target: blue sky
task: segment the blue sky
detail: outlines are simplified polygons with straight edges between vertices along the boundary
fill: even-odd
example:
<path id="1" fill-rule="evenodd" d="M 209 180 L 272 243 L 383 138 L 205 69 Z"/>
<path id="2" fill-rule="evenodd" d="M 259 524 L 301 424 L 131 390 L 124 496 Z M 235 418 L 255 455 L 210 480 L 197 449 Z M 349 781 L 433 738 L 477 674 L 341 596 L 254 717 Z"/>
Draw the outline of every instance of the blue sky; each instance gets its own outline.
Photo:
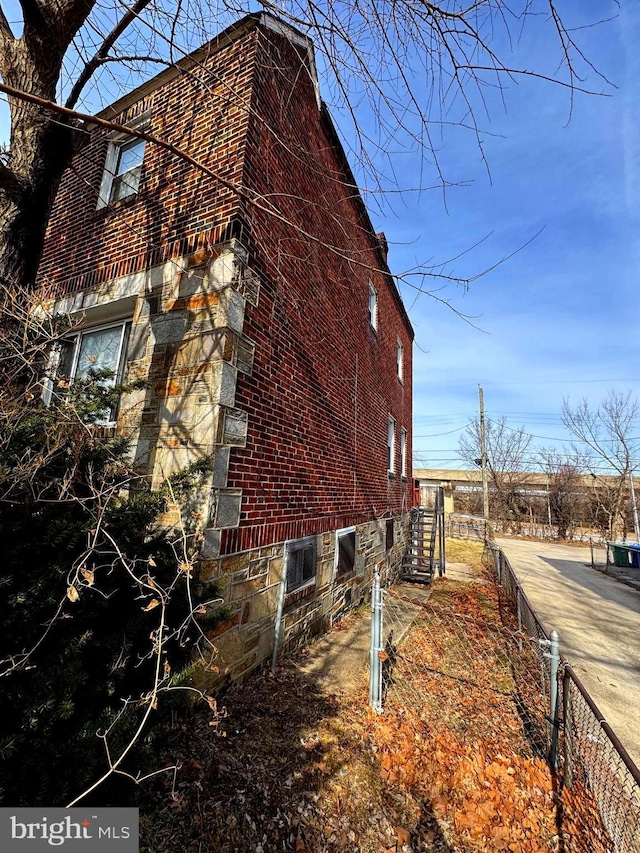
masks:
<path id="1" fill-rule="evenodd" d="M 446 308 L 402 288 L 416 334 L 414 357 L 414 465 L 421 467 L 464 467 L 457 457 L 459 430 L 478 413 L 478 384 L 483 386 L 488 417 L 508 416 L 508 423 L 542 437 L 535 443 L 548 446 L 566 434 L 559 420 L 564 396 L 575 402 L 585 396 L 596 406 L 609 389 L 640 391 L 638 269 L 640 238 L 640 126 L 640 4 L 622 3 L 621 9 L 609 2 L 578 4 L 617 18 L 601 27 L 583 31 L 580 44 L 618 89 L 608 88 L 594 79 L 587 81 L 610 97 L 576 96 L 570 122 L 568 91 L 533 79 L 507 86 L 506 111 L 498 106 L 483 125 L 502 137 L 487 137 L 484 145 L 492 176 L 489 181 L 472 139 L 455 139 L 442 150 L 451 177 L 471 181 L 469 186 L 448 191 L 446 212 L 439 192 L 426 193 L 399 216 L 380 223 L 390 242 L 389 266 L 397 273 L 426 258 L 445 259 L 456 255 L 489 234 L 485 242 L 452 265 L 457 273 L 470 276 L 513 252 L 543 228 L 542 233 L 527 247 L 464 292 L 454 285 L 439 293 L 462 312 L 474 318 L 475 329 Z M 524 67 L 530 67 L 535 54 L 548 49 L 544 39 L 521 45 Z"/>
<path id="2" fill-rule="evenodd" d="M 422 263 L 440 263 L 460 255 L 445 271 L 472 277 L 538 236 L 512 258 L 472 284 L 468 292 L 452 284 L 437 294 L 472 319 L 472 326 L 445 307 L 403 285 L 402 290 L 416 333 L 414 356 L 414 464 L 423 467 L 462 467 L 457 455 L 458 435 L 478 411 L 478 384 L 483 386 L 488 417 L 506 416 L 513 428 L 524 427 L 544 446 L 567 436 L 559 420 L 563 397 L 577 402 L 583 395 L 596 405 L 609 389 L 640 391 L 637 279 L 640 256 L 640 144 L 638 140 L 640 93 L 640 4 L 623 0 L 620 7 L 612 0 L 563 0 L 559 9 L 570 26 L 613 17 L 608 23 L 574 33 L 585 53 L 616 87 L 608 86 L 591 73 L 584 86 L 607 93 L 607 98 L 576 94 L 569 122 L 571 101 L 567 89 L 534 79 L 505 80 L 504 102 L 488 91 L 489 115 L 477 110 L 490 177 L 472 135 L 452 128 L 439 139 L 439 160 L 448 179 L 466 184 L 446 191 L 446 208 L 441 190 L 392 196 L 392 207 L 377 211 L 370 202 L 375 229 L 385 231 L 390 245 L 389 264 L 397 275 Z M 545 16 L 532 19 L 511 46 L 497 32 L 495 44 L 501 57 L 514 67 L 556 72 L 557 47 Z M 435 183 L 433 168 L 399 135 L 393 142 L 393 166 L 399 186 L 408 188 Z M 349 128 L 337 105 L 331 102 L 331 87 L 322 86 L 337 125 L 348 145 Z M 363 126 L 377 134 L 369 116 L 362 113 Z M 367 178 L 362 173 L 359 178 L 366 194 Z M 100 101 L 113 99 L 108 87 Z M 83 108 L 99 108 L 90 98 Z"/>

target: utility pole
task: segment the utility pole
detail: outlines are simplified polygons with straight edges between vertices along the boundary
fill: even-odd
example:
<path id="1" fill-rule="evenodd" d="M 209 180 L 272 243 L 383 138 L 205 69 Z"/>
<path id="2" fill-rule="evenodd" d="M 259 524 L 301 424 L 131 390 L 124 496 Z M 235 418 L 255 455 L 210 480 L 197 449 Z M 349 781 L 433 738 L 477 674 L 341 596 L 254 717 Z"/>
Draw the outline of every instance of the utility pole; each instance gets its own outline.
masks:
<path id="1" fill-rule="evenodd" d="M 489 521 L 489 507 L 488 488 L 487 465 L 486 440 L 484 401 L 483 390 L 481 386 L 478 386 L 479 398 L 480 422 L 481 456 L 482 481 L 483 495 L 483 514 L 486 525 Z"/>

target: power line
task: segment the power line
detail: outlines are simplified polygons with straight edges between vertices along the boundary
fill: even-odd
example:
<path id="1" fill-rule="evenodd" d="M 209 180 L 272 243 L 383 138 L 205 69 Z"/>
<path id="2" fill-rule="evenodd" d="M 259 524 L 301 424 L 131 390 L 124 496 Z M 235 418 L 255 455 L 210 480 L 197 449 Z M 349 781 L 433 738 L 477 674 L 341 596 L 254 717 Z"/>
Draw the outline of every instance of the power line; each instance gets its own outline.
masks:
<path id="1" fill-rule="evenodd" d="M 639 378 L 599 379 L 577 379 L 535 380 L 520 380 L 485 382 L 483 384 L 488 386 L 517 385 L 545 384 L 584 384 L 593 383 L 616 382 L 640 382 Z"/>
<path id="2" fill-rule="evenodd" d="M 452 430 L 445 432 L 434 434 L 413 434 L 413 438 L 425 438 L 438 437 L 452 434 L 460 431 L 471 425 L 474 421 L 470 421 L 462 426 Z"/>

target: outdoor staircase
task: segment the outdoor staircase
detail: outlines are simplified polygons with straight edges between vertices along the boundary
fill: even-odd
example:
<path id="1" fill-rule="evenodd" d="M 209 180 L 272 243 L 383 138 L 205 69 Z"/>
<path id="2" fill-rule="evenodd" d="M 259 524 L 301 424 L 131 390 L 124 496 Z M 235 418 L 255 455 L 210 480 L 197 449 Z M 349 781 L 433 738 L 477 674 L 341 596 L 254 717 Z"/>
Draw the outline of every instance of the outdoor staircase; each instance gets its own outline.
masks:
<path id="1" fill-rule="evenodd" d="M 400 578 L 404 581 L 429 585 L 436 571 L 442 577 L 445 572 L 444 514 L 444 492 L 442 488 L 438 488 L 436 492 L 434 508 L 414 507 L 411 512 L 411 520 L 409 540 L 403 559 Z"/>

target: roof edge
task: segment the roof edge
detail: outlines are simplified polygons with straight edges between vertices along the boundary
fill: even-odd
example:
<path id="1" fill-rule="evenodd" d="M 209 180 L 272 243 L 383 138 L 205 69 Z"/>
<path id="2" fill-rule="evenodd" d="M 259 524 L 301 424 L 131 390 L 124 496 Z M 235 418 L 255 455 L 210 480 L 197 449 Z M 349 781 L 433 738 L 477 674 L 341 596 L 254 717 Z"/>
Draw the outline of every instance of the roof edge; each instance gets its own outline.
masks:
<path id="1" fill-rule="evenodd" d="M 413 342 L 415 333 L 393 275 L 388 265 L 386 254 L 383 248 L 381 240 L 373 226 L 367 207 L 362 197 L 360 188 L 353 174 L 341 141 L 326 104 L 322 102 L 320 117 L 326 132 L 333 145 L 348 182 L 355 191 L 352 198 L 354 202 L 360 209 L 360 213 L 366 226 L 365 230 L 369 235 L 381 269 L 387 277 L 391 293 Z"/>
<path id="2" fill-rule="evenodd" d="M 267 12 L 256 12 L 247 15 L 230 25 L 210 40 L 192 52 L 119 98 L 96 114 L 100 118 L 110 118 L 120 113 L 131 105 L 184 72 L 196 66 L 205 58 L 229 45 L 246 32 L 260 25 L 284 36 L 293 43 L 307 50 L 309 64 L 309 72 L 315 89 L 319 110 L 321 105 L 318 79 L 312 40 L 286 22 Z"/>

